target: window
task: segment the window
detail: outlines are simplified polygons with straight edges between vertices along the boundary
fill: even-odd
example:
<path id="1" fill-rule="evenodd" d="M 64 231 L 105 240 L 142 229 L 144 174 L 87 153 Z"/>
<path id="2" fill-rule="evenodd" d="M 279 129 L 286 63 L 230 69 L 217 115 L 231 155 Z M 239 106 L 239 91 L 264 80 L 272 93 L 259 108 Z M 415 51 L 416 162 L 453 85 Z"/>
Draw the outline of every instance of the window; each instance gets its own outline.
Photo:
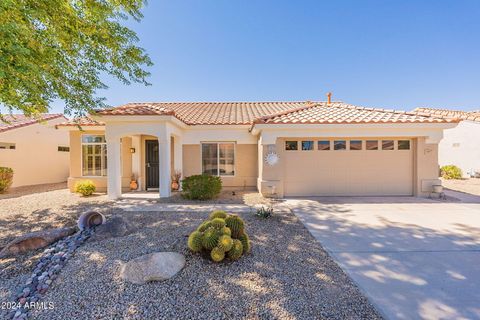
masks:
<path id="1" fill-rule="evenodd" d="M 367 140 L 366 143 L 366 150 L 378 150 L 378 141 L 376 140 Z"/>
<path id="2" fill-rule="evenodd" d="M 330 141 L 329 141 L 323 140 L 325 141 L 318 141 L 318 150 L 330 150 Z"/>
<path id="3" fill-rule="evenodd" d="M 350 150 L 362 150 L 362 141 L 360 140 L 351 140 L 350 143 Z"/>
<path id="4" fill-rule="evenodd" d="M 58 149 L 56 149 L 60 152 L 68 152 L 70 151 L 69 147 L 62 146 L 58 146 Z"/>
<path id="5" fill-rule="evenodd" d="M 223 176 L 234 176 L 235 172 L 235 163 L 234 159 L 235 155 L 235 143 L 202 143 L 202 173 L 205 174 Z"/>
<path id="6" fill-rule="evenodd" d="M 314 142 L 312 141 L 302 141 L 302 150 L 313 150 L 314 146 Z"/>
<path id="7" fill-rule="evenodd" d="M 334 150 L 346 150 L 346 141 L 344 140 L 335 140 L 334 143 Z"/>
<path id="8" fill-rule="evenodd" d="M 285 150 L 289 151 L 294 150 L 298 150 L 298 142 L 296 141 L 286 141 L 285 144 Z"/>
<path id="9" fill-rule="evenodd" d="M 105 138 L 103 135 L 82 135 L 82 176 L 107 176 L 107 150 Z"/>
<path id="10" fill-rule="evenodd" d="M 392 140 L 382 140 L 382 150 L 394 150 L 394 141 Z"/>
<path id="11" fill-rule="evenodd" d="M 399 140 L 398 143 L 398 150 L 410 150 L 410 141 L 408 140 Z"/>
<path id="12" fill-rule="evenodd" d="M 8 143 L 0 142 L 0 149 L 9 149 L 13 150 L 16 149 L 16 145 L 13 143 Z"/>

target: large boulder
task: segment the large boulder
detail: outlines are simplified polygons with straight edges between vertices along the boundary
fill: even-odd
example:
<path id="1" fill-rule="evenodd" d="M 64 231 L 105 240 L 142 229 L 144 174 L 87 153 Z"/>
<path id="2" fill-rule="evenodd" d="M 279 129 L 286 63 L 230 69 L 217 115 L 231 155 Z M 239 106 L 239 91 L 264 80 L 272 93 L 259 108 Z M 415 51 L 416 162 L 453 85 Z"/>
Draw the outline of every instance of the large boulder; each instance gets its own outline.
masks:
<path id="1" fill-rule="evenodd" d="M 96 227 L 95 233 L 93 234 L 92 239 L 97 240 L 101 240 L 113 237 L 122 237 L 127 235 L 131 233 L 135 230 L 134 226 L 125 219 L 119 216 L 113 217 L 103 224 Z"/>
<path id="2" fill-rule="evenodd" d="M 48 245 L 72 234 L 76 231 L 76 228 L 72 227 L 70 228 L 66 228 L 52 229 L 44 230 L 23 235 L 14 240 L 8 244 L 6 246 L 0 253 L 0 257 L 20 254 L 25 252 L 42 248 L 48 246 Z"/>
<path id="3" fill-rule="evenodd" d="M 150 281 L 166 280 L 172 277 L 180 271 L 185 266 L 185 257 L 181 254 L 173 252 L 158 252 L 141 256 L 130 261 L 122 266 L 120 274 L 121 278 L 129 282 L 136 284 L 143 284 Z"/>

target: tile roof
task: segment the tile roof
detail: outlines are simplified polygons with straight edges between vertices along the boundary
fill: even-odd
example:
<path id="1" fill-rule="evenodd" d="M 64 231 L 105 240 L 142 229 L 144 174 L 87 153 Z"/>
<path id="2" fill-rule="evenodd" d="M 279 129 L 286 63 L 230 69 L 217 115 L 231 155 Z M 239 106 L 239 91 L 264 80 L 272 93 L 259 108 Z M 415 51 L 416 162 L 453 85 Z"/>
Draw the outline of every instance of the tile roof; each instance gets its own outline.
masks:
<path id="1" fill-rule="evenodd" d="M 120 116 L 137 115 L 171 115 L 188 125 L 251 125 L 256 123 L 289 124 L 299 123 L 312 124 L 379 123 L 434 123 L 459 122 L 452 118 L 437 117 L 410 112 L 361 107 L 339 102 L 333 102 L 329 105 L 325 102 L 296 102 L 172 102 L 150 103 L 130 103 L 114 108 L 96 111 L 98 115 Z M 89 117 L 70 121 L 58 126 L 95 125 L 103 125 L 103 122 L 95 122 Z"/>
<path id="2" fill-rule="evenodd" d="M 106 125 L 102 122 L 101 122 L 94 120 L 89 117 L 79 117 L 81 118 L 76 118 L 56 125 L 56 127 L 69 126 L 75 126 L 79 127 L 86 126 L 102 126 Z"/>
<path id="3" fill-rule="evenodd" d="M 413 110 L 413 112 L 420 114 L 428 115 L 433 116 L 445 118 L 455 118 L 463 120 L 467 120 L 480 122 L 480 110 L 472 111 L 467 112 L 467 111 L 454 110 L 420 107 Z"/>
<path id="4" fill-rule="evenodd" d="M 435 123 L 458 122 L 455 118 L 448 119 L 426 115 L 422 115 L 412 112 L 398 111 L 394 110 L 362 107 L 355 106 L 340 102 L 335 102 L 328 104 L 324 102 L 310 104 L 298 109 L 264 117 L 256 120 L 255 123 L 260 124 L 354 124 L 377 123 Z"/>
<path id="5" fill-rule="evenodd" d="M 38 123 L 42 121 L 46 121 L 58 118 L 62 118 L 62 117 L 66 119 L 63 114 L 41 114 L 36 117 L 28 117 L 22 114 L 10 114 L 6 115 L 0 115 L 0 132 L 4 132 L 10 130 L 19 128 Z"/>

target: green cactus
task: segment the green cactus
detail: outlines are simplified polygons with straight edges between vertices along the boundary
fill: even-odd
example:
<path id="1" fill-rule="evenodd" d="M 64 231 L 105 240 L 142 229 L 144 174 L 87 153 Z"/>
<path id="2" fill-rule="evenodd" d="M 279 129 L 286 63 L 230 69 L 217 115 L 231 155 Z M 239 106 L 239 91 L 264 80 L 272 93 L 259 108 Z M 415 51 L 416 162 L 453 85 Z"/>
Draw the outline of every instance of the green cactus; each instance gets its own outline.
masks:
<path id="1" fill-rule="evenodd" d="M 217 229 L 223 229 L 221 228 L 225 227 L 225 220 L 220 218 L 214 218 L 214 219 L 210 221 L 211 226 Z"/>
<path id="2" fill-rule="evenodd" d="M 225 257 L 225 251 L 219 247 L 214 247 L 216 248 L 213 248 L 210 254 L 211 258 L 214 262 L 221 262 Z"/>
<path id="3" fill-rule="evenodd" d="M 224 226 L 221 230 L 222 234 L 226 235 L 231 236 L 232 233 L 230 228 L 229 228 L 225 226 L 225 228 Z"/>
<path id="4" fill-rule="evenodd" d="M 233 238 L 237 239 L 243 234 L 244 230 L 244 223 L 242 219 L 239 216 L 235 215 L 229 215 L 225 220 L 227 228 L 228 226 L 231 230 Z"/>
<path id="5" fill-rule="evenodd" d="M 227 235 L 223 235 L 219 237 L 218 244 L 217 246 L 226 252 L 230 250 L 232 250 L 231 249 L 233 245 L 233 241 L 231 237 Z"/>
<path id="6" fill-rule="evenodd" d="M 190 250 L 194 252 L 198 252 L 202 250 L 203 245 L 202 244 L 203 235 L 202 233 L 198 231 L 195 231 L 191 233 L 188 239 L 188 246 Z"/>
<path id="7" fill-rule="evenodd" d="M 239 238 L 239 239 L 242 243 L 243 247 L 243 252 L 246 254 L 250 252 L 251 248 L 250 240 L 248 235 L 244 232 Z"/>
<path id="8" fill-rule="evenodd" d="M 225 211 L 221 210 L 218 210 L 214 211 L 210 214 L 209 219 L 212 220 L 216 218 L 226 219 L 225 218 L 227 217 L 227 213 Z"/>
<path id="9" fill-rule="evenodd" d="M 205 249 L 210 250 L 217 246 L 218 240 L 220 236 L 220 232 L 216 229 L 211 227 L 205 231 L 202 238 L 202 244 Z"/>
<path id="10" fill-rule="evenodd" d="M 197 231 L 203 232 L 208 229 L 211 225 L 211 222 L 210 221 L 206 221 L 202 223 L 197 229 Z"/>
<path id="11" fill-rule="evenodd" d="M 230 251 L 228 251 L 228 257 L 232 260 L 237 260 L 242 256 L 243 252 L 243 246 L 241 241 L 237 239 L 234 239 L 233 241 L 233 245 Z"/>

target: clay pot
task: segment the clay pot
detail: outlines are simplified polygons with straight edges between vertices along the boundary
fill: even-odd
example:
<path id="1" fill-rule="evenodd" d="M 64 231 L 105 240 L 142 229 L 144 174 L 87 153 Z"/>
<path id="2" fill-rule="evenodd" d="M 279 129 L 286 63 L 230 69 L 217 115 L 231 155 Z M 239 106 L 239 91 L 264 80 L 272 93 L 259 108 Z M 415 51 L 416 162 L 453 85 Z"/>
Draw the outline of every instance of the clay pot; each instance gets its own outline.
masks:
<path id="1" fill-rule="evenodd" d="M 176 181 L 172 181 L 171 188 L 172 190 L 177 191 L 179 188 L 179 183 Z"/>
<path id="2" fill-rule="evenodd" d="M 136 190 L 138 187 L 137 181 L 133 180 L 132 180 L 130 184 L 130 189 L 132 190 Z"/>

